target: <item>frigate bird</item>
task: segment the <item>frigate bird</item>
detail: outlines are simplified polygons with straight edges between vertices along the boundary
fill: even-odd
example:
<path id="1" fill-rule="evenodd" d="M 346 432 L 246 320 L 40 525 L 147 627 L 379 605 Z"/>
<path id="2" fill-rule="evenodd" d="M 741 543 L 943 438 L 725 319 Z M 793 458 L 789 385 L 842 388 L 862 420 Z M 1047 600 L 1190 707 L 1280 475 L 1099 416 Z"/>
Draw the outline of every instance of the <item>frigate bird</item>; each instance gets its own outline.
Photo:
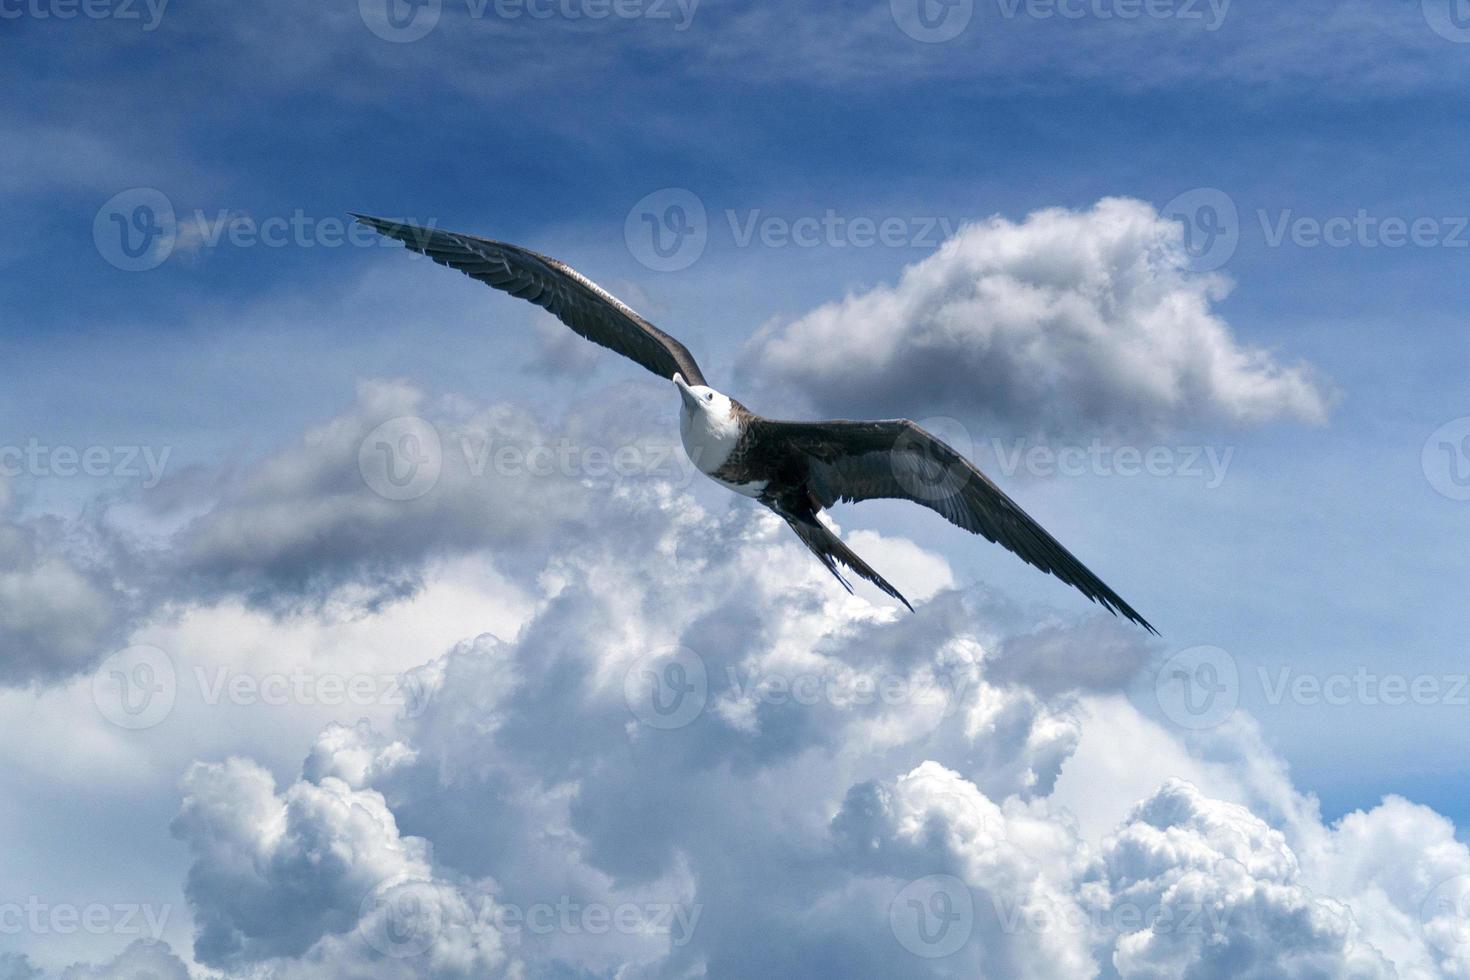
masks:
<path id="1" fill-rule="evenodd" d="M 958 526 L 1000 544 L 1030 564 L 1072 586 L 1093 601 L 1155 633 L 1155 629 L 960 453 L 910 420 L 786 422 L 762 417 L 708 385 L 689 349 L 567 264 L 516 245 L 353 213 L 358 221 L 443 265 L 544 308 L 581 336 L 627 357 L 675 385 L 682 399 L 680 430 L 684 448 L 695 466 L 721 486 L 755 499 L 776 513 L 850 593 L 853 588 L 837 567 L 843 565 L 913 611 L 905 596 L 849 548 L 817 515 L 834 504 L 882 498 L 908 499 L 931 509 Z"/>

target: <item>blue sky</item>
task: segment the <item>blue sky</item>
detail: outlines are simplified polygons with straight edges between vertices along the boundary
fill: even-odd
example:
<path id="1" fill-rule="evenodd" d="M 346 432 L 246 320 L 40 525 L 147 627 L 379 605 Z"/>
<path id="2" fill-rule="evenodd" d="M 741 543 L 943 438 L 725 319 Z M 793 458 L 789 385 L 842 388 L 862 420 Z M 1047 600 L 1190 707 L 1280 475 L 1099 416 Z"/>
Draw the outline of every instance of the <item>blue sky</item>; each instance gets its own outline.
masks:
<path id="1" fill-rule="evenodd" d="M 1448 692 L 1464 674 L 1467 507 L 1448 482 L 1463 457 L 1470 217 L 1463 172 L 1470 36 L 1454 0 L 1279 4 L 966 2 L 926 7 L 946 40 L 915 40 L 912 4 L 849 0 L 828 4 L 628 4 L 635 16 L 582 17 L 594 0 L 532 6 L 431 2 L 403 31 L 439 21 L 416 41 L 387 24 L 382 2 L 99 4 L 72 18 L 61 0 L 0 1 L 0 79 L 17 97 L 0 106 L 0 412 L 3 444 L 108 448 L 96 477 L 25 467 L 0 486 L 19 575 L 38 575 L 52 546 L 109 602 L 60 618 L 96 626 L 65 658 L 10 638 L 2 708 L 14 718 L 69 717 L 56 705 L 114 649 L 181 630 L 233 665 L 228 618 L 267 615 L 259 629 L 347 629 L 333 618 L 381 588 L 419 617 L 458 597 L 471 605 L 413 649 L 381 654 L 383 671 L 416 669 L 487 630 L 506 642 L 554 644 L 536 596 L 567 543 L 596 537 L 597 496 L 541 486 L 447 499 L 417 524 L 338 523 L 265 554 L 283 512 L 315 514 L 337 487 L 306 449 L 391 407 L 471 429 L 494 404 L 535 428 L 603 439 L 612 423 L 672 434 L 677 401 L 656 380 L 605 352 L 571 345 L 534 311 L 377 240 L 335 241 L 348 211 L 383 214 L 522 244 L 569 261 L 687 343 L 716 386 L 768 413 L 887 413 L 882 384 L 911 393 L 910 416 L 949 419 L 973 441 L 978 462 L 1164 633 L 1107 695 L 1157 721 L 1153 671 L 1181 650 L 1220 647 L 1238 670 L 1239 713 L 1259 723 L 1259 753 L 1289 767 L 1291 792 L 1319 799 L 1324 827 L 1397 794 L 1447 817 L 1461 838 L 1470 816 L 1463 734 L 1470 692 L 1407 706 L 1271 695 L 1282 675 L 1430 678 Z M 861 387 L 802 391 L 802 370 L 763 375 L 769 338 L 798 335 L 824 305 L 890 288 L 965 226 L 1003 218 L 974 248 L 1004 248 L 1045 208 L 1088 216 L 1104 199 L 1129 198 L 1169 221 L 1223 198 L 1236 212 L 1210 270 L 1174 270 L 1224 325 L 1233 344 L 1287 368 L 1305 364 L 1327 410 L 1316 420 L 1283 410 L 1245 421 L 1185 400 L 1149 417 L 1058 409 L 1064 433 L 996 406 L 1010 379 L 967 374 L 942 392 L 897 358 Z M 237 916 L 184 878 L 210 866 L 213 817 L 179 815 L 186 764 L 252 758 L 288 790 L 319 728 L 357 718 L 308 710 L 287 724 L 197 712 L 150 763 L 151 733 L 102 753 L 138 778 L 101 780 L 90 764 L 1 765 L 0 833 L 25 840 L 0 866 L 23 894 L 137 888 L 178 906 L 169 942 L 199 975 L 302 955 L 325 964 L 341 952 L 265 936 L 236 954 L 197 946 L 202 921 Z M 947 584 L 1011 633 L 1088 623 L 1091 609 L 1063 586 L 917 508 L 884 503 L 836 511 L 845 533 L 876 533 L 939 610 Z M 996 472 L 999 447 L 1090 443 L 1230 454 L 1222 477 Z M 127 272 L 107 236 L 145 190 L 172 208 L 180 234 L 156 268 Z M 650 267 L 638 212 L 659 213 L 682 189 L 703 209 L 698 258 L 669 272 Z M 71 839 L 108 832 L 92 809 L 125 804 L 143 857 L 75 865 Z M 118 955 L 116 936 L 74 946 L 32 933 L 15 947 L 46 971 Z M 404 834 L 464 848 L 402 780 L 380 786 Z M 715 515 L 754 516 L 707 481 L 678 480 L 674 491 Z M 494 875 L 508 894 L 540 871 L 470 856 L 454 872 Z M 810 246 L 782 243 L 784 226 L 829 215 L 846 230 Z M 625 952 L 556 950 L 545 961 L 599 976 Z M 167 455 L 156 480 L 118 471 L 121 446 Z M 589 867 L 620 882 L 639 878 L 604 855 L 583 814 Z M 676 874 L 732 901 L 740 889 L 694 862 Z M 1064 277 L 1041 251 L 1004 269 L 1048 284 Z M 734 929 L 701 948 L 706 970 L 730 970 Z M 1282 816 L 1219 786 L 1204 789 L 1245 805 L 1303 849 Z M 812 931 L 790 962 L 842 968 Z M 855 245 L 854 221 L 902 228 L 890 244 Z M 1220 749 L 1163 721 L 1197 761 Z M 598 418 L 609 392 L 629 405 L 627 419 Z M 998 803 L 1014 788 L 961 771 Z M 260 229 L 295 224 L 279 247 L 258 241 Z M 886 760 L 890 782 L 930 756 Z M 454 739 L 424 724 L 421 750 Z M 515 529 L 505 499 L 537 513 Z M 375 592 L 362 616 L 393 614 Z M 810 895 L 823 871 L 784 895 Z"/>

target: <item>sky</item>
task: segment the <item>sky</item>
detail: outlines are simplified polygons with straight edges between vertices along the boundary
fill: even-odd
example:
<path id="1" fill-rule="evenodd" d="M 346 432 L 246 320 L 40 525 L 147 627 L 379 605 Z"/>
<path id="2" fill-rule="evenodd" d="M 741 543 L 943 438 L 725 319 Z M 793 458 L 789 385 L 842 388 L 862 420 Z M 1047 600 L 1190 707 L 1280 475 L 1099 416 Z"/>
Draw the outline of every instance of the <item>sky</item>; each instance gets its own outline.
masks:
<path id="1" fill-rule="evenodd" d="M 774 5 L 722 0 L 274 0 L 0 0 L 0 405 L 0 915 L 0 978 L 675 977 L 1470 977 L 1470 815 L 1466 755 L 1470 452 L 1465 87 L 1470 80 L 1470 9 L 1460 0 L 842 0 Z M 771 417 L 913 417 L 961 450 L 1160 630 L 1149 637 L 1003 550 L 903 501 L 838 506 L 829 515 L 847 541 L 915 604 L 913 615 L 865 584 L 849 597 L 776 519 L 704 478 L 682 453 L 675 390 L 549 317 L 352 225 L 350 211 L 510 241 L 567 261 L 689 346 L 713 386 Z"/>

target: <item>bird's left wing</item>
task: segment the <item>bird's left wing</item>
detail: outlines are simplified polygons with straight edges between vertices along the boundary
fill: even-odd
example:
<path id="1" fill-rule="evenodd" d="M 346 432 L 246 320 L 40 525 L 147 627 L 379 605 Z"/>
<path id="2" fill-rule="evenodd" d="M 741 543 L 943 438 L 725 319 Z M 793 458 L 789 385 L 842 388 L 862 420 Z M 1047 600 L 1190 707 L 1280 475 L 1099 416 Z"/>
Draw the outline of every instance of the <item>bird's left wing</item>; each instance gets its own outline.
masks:
<path id="1" fill-rule="evenodd" d="M 353 213 L 355 219 L 382 234 L 403 242 L 406 247 L 493 287 L 543 307 L 583 337 L 626 356 L 656 374 L 670 380 L 679 373 L 692 386 L 706 383 L 694 357 L 678 340 L 661 331 L 607 291 L 562 262 L 510 244 Z"/>
<path id="2" fill-rule="evenodd" d="M 1148 622 L 1055 539 L 962 454 L 909 420 L 792 422 L 761 419 L 751 423 L 763 427 L 762 436 L 805 456 L 810 488 L 824 508 L 837 502 L 887 498 L 906 499 L 930 508 L 958 526 L 1004 546 L 1030 564 L 1075 587 L 1092 600 L 1156 633 Z"/>

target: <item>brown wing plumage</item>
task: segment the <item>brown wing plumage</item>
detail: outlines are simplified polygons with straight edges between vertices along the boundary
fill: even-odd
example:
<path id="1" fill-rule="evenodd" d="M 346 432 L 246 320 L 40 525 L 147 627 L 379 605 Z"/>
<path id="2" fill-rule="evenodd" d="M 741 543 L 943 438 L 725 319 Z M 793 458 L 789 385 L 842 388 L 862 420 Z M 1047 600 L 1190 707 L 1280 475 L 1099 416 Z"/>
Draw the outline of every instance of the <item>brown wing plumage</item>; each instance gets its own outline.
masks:
<path id="1" fill-rule="evenodd" d="M 706 383 L 693 355 L 677 340 L 661 331 L 611 294 L 564 263 L 514 245 L 354 213 L 354 219 L 428 257 L 488 285 L 541 306 L 585 338 L 619 353 L 668 380 L 680 372 L 691 386 Z"/>
<path id="2" fill-rule="evenodd" d="M 906 499 L 930 508 L 958 526 L 1000 544 L 1034 566 L 1075 587 L 1092 600 L 1153 632 L 1157 632 L 1140 614 L 1095 575 L 961 454 L 910 420 L 798 422 L 759 420 L 762 440 L 791 449 L 805 458 L 809 488 L 824 508 L 837 502 L 889 498 Z"/>

